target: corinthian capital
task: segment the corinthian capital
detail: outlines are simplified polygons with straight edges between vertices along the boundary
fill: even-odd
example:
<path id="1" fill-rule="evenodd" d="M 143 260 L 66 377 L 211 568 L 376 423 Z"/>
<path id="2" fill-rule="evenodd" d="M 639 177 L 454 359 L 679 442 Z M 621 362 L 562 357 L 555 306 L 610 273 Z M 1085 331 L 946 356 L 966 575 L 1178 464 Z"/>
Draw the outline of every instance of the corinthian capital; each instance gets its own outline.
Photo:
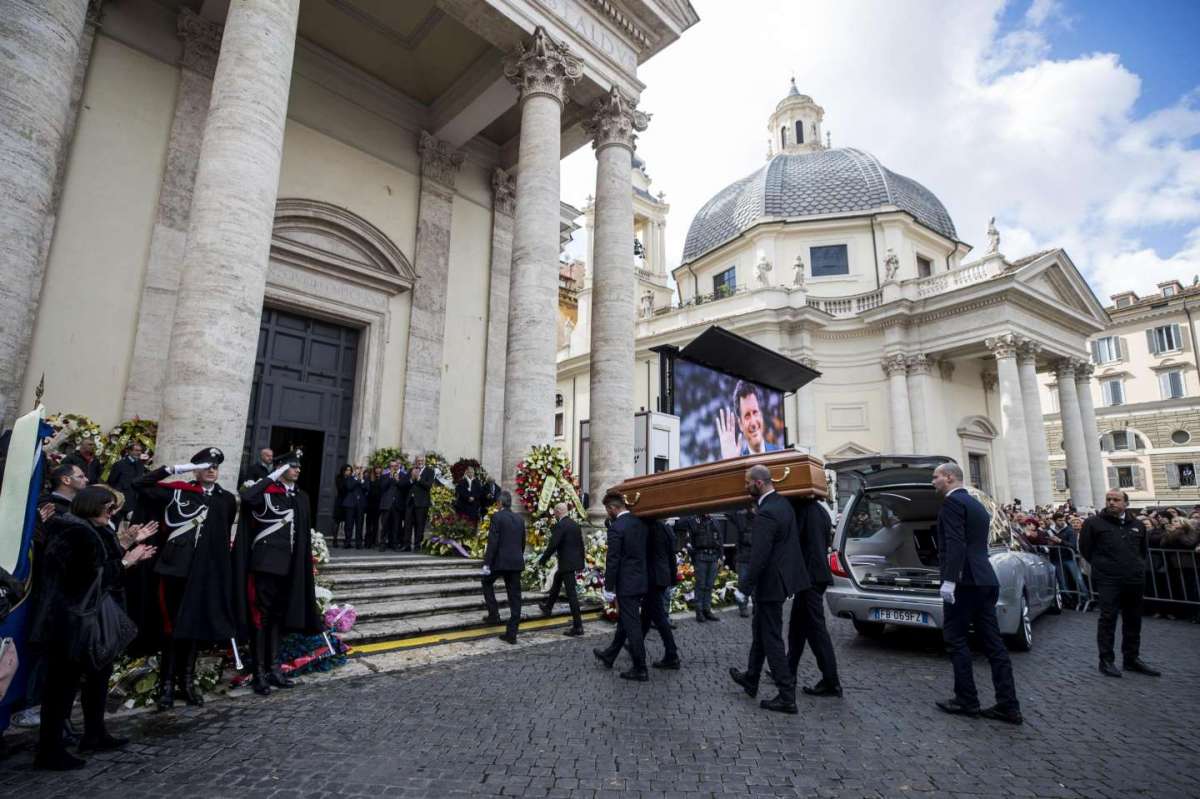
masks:
<path id="1" fill-rule="evenodd" d="M 496 167 L 492 176 L 492 184 L 494 193 L 493 202 L 493 208 L 497 212 L 512 216 L 515 212 L 516 188 L 515 180 L 505 170 Z"/>
<path id="2" fill-rule="evenodd" d="M 929 357 L 924 354 L 917 354 L 907 357 L 907 367 L 910 374 L 919 375 L 928 375 L 934 362 Z"/>
<path id="3" fill-rule="evenodd" d="M 177 34 L 183 43 L 183 51 L 181 59 L 181 66 L 207 77 L 213 78 L 220 50 L 223 29 L 222 25 L 212 22 L 183 7 L 179 13 L 177 20 Z"/>
<path id="4" fill-rule="evenodd" d="M 908 359 L 902 354 L 898 353 L 886 356 L 881 361 L 881 367 L 887 376 L 891 377 L 895 374 L 906 374 Z"/>
<path id="5" fill-rule="evenodd" d="M 522 44 L 505 65 L 504 74 L 520 91 L 522 101 L 536 95 L 548 96 L 561 104 L 565 103 L 567 86 L 576 82 L 582 75 L 582 61 L 571 55 L 566 44 L 556 42 L 548 36 L 543 28 L 538 26 L 528 44 Z"/>
<path id="6" fill-rule="evenodd" d="M 1060 384 L 1067 380 L 1074 380 L 1075 374 L 1076 362 L 1069 359 L 1061 359 L 1055 363 L 1054 367 L 1056 378 Z"/>
<path id="7" fill-rule="evenodd" d="M 593 148 L 597 151 L 604 147 L 612 145 L 623 146 L 633 151 L 637 137 L 636 133 L 646 130 L 651 116 L 636 109 L 636 104 L 614 86 L 606 97 L 594 101 L 591 108 L 591 116 L 583 121 L 583 127 L 593 138 Z"/>
<path id="8" fill-rule="evenodd" d="M 452 149 L 444 142 L 436 138 L 427 132 L 422 131 L 418 147 L 421 160 L 421 178 L 434 181 L 451 190 L 454 188 L 456 174 L 465 159 L 464 153 Z"/>
<path id="9" fill-rule="evenodd" d="M 1077 383 L 1085 383 L 1091 381 L 1095 366 L 1090 361 L 1074 361 L 1074 376 Z"/>
<path id="10" fill-rule="evenodd" d="M 1004 334 L 999 336 L 985 339 L 984 345 L 993 353 L 995 358 L 1000 359 L 1008 358 L 1016 356 L 1018 346 L 1025 340 L 1021 337 L 1011 334 Z"/>
<path id="11" fill-rule="evenodd" d="M 1018 342 L 1017 347 L 1018 355 L 1022 360 L 1029 359 L 1035 360 L 1042 349 L 1042 345 L 1039 343 L 1030 339 L 1023 339 Z"/>

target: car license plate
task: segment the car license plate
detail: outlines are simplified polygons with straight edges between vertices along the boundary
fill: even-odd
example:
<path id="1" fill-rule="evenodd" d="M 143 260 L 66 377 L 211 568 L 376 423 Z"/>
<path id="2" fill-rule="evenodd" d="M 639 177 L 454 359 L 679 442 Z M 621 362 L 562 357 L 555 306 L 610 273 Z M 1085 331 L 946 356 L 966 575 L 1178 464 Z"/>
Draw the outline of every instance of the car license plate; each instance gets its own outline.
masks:
<path id="1" fill-rule="evenodd" d="M 921 625 L 930 625 L 930 619 L 927 613 L 912 610 L 881 608 L 873 608 L 870 612 L 870 618 L 874 621 Z"/>

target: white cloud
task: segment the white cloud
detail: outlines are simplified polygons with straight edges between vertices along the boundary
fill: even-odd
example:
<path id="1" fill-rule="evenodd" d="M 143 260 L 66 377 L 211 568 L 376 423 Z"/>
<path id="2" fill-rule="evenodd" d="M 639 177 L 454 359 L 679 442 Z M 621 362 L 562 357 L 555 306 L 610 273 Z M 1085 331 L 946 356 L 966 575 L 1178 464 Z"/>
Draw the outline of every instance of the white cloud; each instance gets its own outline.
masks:
<path id="1" fill-rule="evenodd" d="M 1064 246 L 1102 298 L 1124 287 L 1146 292 L 1172 272 L 1187 283 L 1200 268 L 1200 153 L 1193 142 L 1200 133 L 1200 104 L 1195 94 L 1141 119 L 1133 112 L 1142 81 L 1121 63 L 1120 54 L 1096 53 L 1060 61 L 1047 60 L 1047 36 L 1070 23 L 1056 0 L 1034 0 L 1016 31 L 998 31 L 1002 0 L 954 4 L 938 2 L 732 2 L 693 0 L 702 21 L 639 71 L 647 87 L 640 106 L 655 115 L 638 148 L 657 189 L 665 191 L 672 206 L 667 233 L 671 266 L 678 262 L 691 217 L 705 201 L 726 185 L 761 166 L 766 153 L 766 121 L 791 78 L 826 109 L 825 126 L 836 146 L 856 146 L 874 153 L 893 170 L 917 179 L 943 199 L 965 241 L 981 244 L 988 217 L 995 214 L 1010 258 L 1049 246 Z M 563 164 L 563 199 L 579 205 L 594 188 L 594 157 L 589 148 L 571 155 Z M 1177 253 L 1155 253 L 1145 242 L 1150 226 L 1164 223 L 1194 234 Z"/>

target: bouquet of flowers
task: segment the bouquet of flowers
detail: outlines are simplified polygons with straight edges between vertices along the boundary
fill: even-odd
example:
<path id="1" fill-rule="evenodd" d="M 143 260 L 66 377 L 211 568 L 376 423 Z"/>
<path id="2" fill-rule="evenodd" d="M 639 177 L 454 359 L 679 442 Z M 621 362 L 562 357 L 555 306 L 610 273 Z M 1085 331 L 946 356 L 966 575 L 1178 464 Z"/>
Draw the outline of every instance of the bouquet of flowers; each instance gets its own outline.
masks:
<path id="1" fill-rule="evenodd" d="M 110 430 L 100 456 L 102 465 L 102 478 L 106 480 L 112 467 L 132 444 L 140 443 L 146 453 L 153 453 L 157 436 L 157 421 L 134 417 L 115 426 Z"/>

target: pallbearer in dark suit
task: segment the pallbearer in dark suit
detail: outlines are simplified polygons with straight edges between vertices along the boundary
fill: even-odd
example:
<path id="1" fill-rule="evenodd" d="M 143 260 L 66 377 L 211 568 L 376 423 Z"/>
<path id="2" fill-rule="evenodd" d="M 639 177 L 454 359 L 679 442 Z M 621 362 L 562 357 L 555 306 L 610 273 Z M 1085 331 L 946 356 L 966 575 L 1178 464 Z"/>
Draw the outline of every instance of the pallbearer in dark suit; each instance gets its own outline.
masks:
<path id="1" fill-rule="evenodd" d="M 991 666 L 997 704 L 981 712 L 986 717 L 1017 724 L 1023 721 L 1016 695 L 1010 659 L 1000 636 L 995 610 L 1000 585 L 989 559 L 988 546 L 990 515 L 985 507 L 964 489 L 962 468 L 953 463 L 944 463 L 934 470 L 933 486 L 944 498 L 939 514 L 937 532 L 942 581 L 940 592 L 944 603 L 943 634 L 951 653 L 954 672 L 954 698 L 936 703 L 946 713 L 975 717 L 981 714 L 973 673 L 972 656 L 968 641 L 968 630 L 973 624 Z"/>
<path id="2" fill-rule="evenodd" d="M 830 516 L 818 500 L 807 500 L 795 508 L 800 535 L 800 547 L 812 585 L 794 596 L 789 623 L 787 656 L 792 679 L 796 679 L 799 663 L 807 643 L 811 649 L 823 678 L 813 687 L 803 686 L 803 693 L 814 696 L 841 696 L 842 692 L 832 643 L 826 626 L 823 594 L 832 581 L 827 555 L 831 522 Z"/>
<path id="3" fill-rule="evenodd" d="M 627 510 L 624 496 L 619 492 L 610 489 L 603 498 L 603 504 L 611 522 L 607 539 L 607 552 L 605 572 L 605 600 L 616 599 L 619 616 L 618 623 L 625 637 L 624 644 L 628 649 L 634 665 L 631 669 L 620 674 L 621 678 L 640 681 L 648 681 L 642 630 L 641 609 L 648 588 L 647 569 L 647 531 L 644 523 Z M 619 644 L 616 650 L 595 648 L 592 653 L 610 669 L 619 652 Z"/>
<path id="4" fill-rule="evenodd" d="M 500 498 L 501 509 L 492 516 L 482 570 L 484 599 L 488 612 L 485 623 L 496 624 L 500 622 L 499 610 L 494 591 L 494 583 L 499 576 L 504 579 L 509 609 L 509 616 L 506 632 L 498 637 L 509 644 L 515 644 L 521 615 L 521 594 L 520 577 L 524 567 L 525 524 L 523 520 L 511 511 L 511 493 L 502 490 Z"/>
<path id="5" fill-rule="evenodd" d="M 581 529 L 575 521 L 569 517 L 567 503 L 559 503 L 552 508 L 557 520 L 551 531 L 551 537 L 546 549 L 538 561 L 543 567 L 551 557 L 557 556 L 557 569 L 547 599 L 539 605 L 542 615 L 549 616 L 561 590 L 565 590 L 573 621 L 573 626 L 562 634 L 569 636 L 583 636 L 583 627 L 577 591 L 576 573 L 584 568 L 584 547 Z"/>
<path id="6" fill-rule="evenodd" d="M 467 466 L 464 471 L 463 478 L 455 485 L 455 509 L 457 513 L 471 521 L 477 527 L 481 516 L 482 483 L 476 478 L 474 467 Z"/>
<path id="7" fill-rule="evenodd" d="M 760 464 L 746 471 L 745 482 L 747 493 L 759 503 L 752 527 L 751 564 L 738 591 L 753 598 L 753 637 L 745 673 L 730 667 L 730 676 L 751 698 L 756 697 L 764 659 L 769 665 L 780 692 L 774 699 L 760 701 L 761 708 L 795 715 L 795 682 L 787 661 L 782 634 L 782 605 L 787 598 L 811 587 L 800 546 L 800 535 L 791 503 L 775 492 L 769 469 Z"/>
<path id="8" fill-rule="evenodd" d="M 429 512 L 432 502 L 430 493 L 436 478 L 435 470 L 427 465 L 423 455 L 417 455 L 414 461 L 414 465 L 409 475 L 411 481 L 407 504 L 406 527 L 404 531 L 402 550 L 419 551 L 423 542 Z"/>

